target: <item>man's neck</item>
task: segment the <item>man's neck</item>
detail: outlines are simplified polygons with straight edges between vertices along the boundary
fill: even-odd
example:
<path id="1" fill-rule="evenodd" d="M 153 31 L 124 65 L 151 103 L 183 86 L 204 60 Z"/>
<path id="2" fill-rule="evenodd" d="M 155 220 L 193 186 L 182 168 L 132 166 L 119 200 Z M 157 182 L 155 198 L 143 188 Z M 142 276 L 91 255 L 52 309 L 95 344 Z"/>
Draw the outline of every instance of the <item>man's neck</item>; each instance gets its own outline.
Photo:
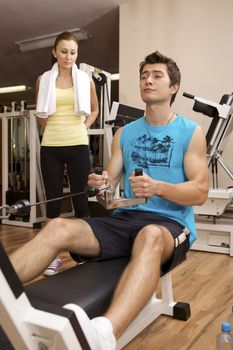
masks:
<path id="1" fill-rule="evenodd" d="M 163 106 L 155 105 L 147 105 L 146 108 L 145 114 L 147 122 L 152 125 L 165 125 L 169 123 L 171 121 L 173 114 L 172 110 L 170 106 L 166 106 L 162 105 Z"/>

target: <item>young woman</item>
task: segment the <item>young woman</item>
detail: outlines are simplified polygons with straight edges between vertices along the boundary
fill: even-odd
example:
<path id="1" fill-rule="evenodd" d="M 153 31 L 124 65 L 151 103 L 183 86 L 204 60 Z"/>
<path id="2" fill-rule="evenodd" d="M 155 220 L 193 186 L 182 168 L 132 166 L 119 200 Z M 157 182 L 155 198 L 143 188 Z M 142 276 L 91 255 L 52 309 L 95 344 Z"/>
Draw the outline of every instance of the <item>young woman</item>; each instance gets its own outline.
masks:
<path id="1" fill-rule="evenodd" d="M 71 193 L 76 193 L 84 191 L 90 170 L 90 160 L 87 130 L 94 122 L 98 115 L 98 102 L 94 83 L 85 72 L 78 69 L 76 65 L 76 61 L 78 56 L 78 41 L 75 35 L 70 32 L 63 32 L 57 36 L 52 52 L 53 56 L 55 62 L 51 70 L 46 72 L 39 77 L 36 84 L 37 104 L 37 111 L 38 123 L 44 130 L 41 145 L 41 168 L 47 199 L 57 198 L 63 195 L 63 183 L 65 166 L 68 175 Z M 76 217 L 80 218 L 88 215 L 88 198 L 84 195 L 71 197 Z M 61 201 L 47 202 L 47 221 L 60 215 L 61 209 Z M 56 273 L 61 267 L 61 260 L 56 258 L 45 272 L 46 276 Z"/>

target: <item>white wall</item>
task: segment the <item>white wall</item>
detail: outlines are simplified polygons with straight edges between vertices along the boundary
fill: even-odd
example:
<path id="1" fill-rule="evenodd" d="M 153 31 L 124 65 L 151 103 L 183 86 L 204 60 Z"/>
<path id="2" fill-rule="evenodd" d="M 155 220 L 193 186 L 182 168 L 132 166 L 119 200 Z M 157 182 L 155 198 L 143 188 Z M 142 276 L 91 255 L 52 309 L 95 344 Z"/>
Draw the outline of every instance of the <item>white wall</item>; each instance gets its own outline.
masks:
<path id="1" fill-rule="evenodd" d="M 233 93 L 233 0 L 140 0 L 121 5 L 120 10 L 120 86 L 119 90 L 120 102 L 134 106 L 143 107 L 139 93 L 139 64 L 146 55 L 158 49 L 162 53 L 174 59 L 180 68 L 182 76 L 182 83 L 173 110 L 200 122 L 206 131 L 211 120 L 192 111 L 193 101 L 182 96 L 184 91 L 212 101 L 219 102 L 222 95 Z M 230 153 L 233 146 L 233 138 L 232 136 L 223 157 L 233 170 L 233 160 Z M 232 185 L 232 181 L 220 169 L 221 186 Z"/>

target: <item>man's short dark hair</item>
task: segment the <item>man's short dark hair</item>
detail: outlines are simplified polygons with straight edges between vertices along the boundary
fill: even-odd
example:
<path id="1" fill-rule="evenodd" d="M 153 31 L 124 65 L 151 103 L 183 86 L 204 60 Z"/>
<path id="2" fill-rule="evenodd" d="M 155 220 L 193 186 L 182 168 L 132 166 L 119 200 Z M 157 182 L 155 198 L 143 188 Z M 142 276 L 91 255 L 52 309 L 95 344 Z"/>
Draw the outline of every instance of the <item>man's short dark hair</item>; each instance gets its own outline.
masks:
<path id="1" fill-rule="evenodd" d="M 166 65 L 168 73 L 170 80 L 170 86 L 177 84 L 180 86 L 181 78 L 181 74 L 179 68 L 176 63 L 170 58 L 162 54 L 158 51 L 156 51 L 146 56 L 144 60 L 140 64 L 140 78 L 144 67 L 148 64 L 150 64 L 161 63 Z M 178 91 L 176 93 L 172 95 L 170 103 L 171 106 L 174 101 Z"/>

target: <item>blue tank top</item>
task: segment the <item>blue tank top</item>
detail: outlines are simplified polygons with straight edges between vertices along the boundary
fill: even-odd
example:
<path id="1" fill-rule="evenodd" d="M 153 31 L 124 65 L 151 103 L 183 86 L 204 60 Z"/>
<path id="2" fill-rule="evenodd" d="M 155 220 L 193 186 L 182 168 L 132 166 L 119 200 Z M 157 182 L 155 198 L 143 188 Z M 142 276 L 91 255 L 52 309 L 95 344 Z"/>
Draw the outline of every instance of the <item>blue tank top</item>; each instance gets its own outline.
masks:
<path id="1" fill-rule="evenodd" d="M 153 126 L 148 124 L 145 117 L 139 119 L 124 126 L 120 140 L 120 145 L 122 149 L 124 168 L 124 194 L 125 198 L 130 198 L 134 197 L 128 179 L 131 173 L 137 168 L 142 168 L 143 172 L 149 175 L 151 178 L 171 183 L 179 183 L 188 181 L 185 175 L 183 164 L 184 156 L 197 125 L 198 124 L 180 115 L 177 115 L 176 119 L 168 125 L 160 126 Z M 178 205 L 173 202 L 157 196 L 152 196 L 146 203 L 117 209 L 116 211 L 129 210 L 137 210 L 151 212 L 167 217 L 179 223 L 190 230 L 190 245 L 196 240 L 196 231 L 194 218 L 193 207 L 189 206 Z"/>

